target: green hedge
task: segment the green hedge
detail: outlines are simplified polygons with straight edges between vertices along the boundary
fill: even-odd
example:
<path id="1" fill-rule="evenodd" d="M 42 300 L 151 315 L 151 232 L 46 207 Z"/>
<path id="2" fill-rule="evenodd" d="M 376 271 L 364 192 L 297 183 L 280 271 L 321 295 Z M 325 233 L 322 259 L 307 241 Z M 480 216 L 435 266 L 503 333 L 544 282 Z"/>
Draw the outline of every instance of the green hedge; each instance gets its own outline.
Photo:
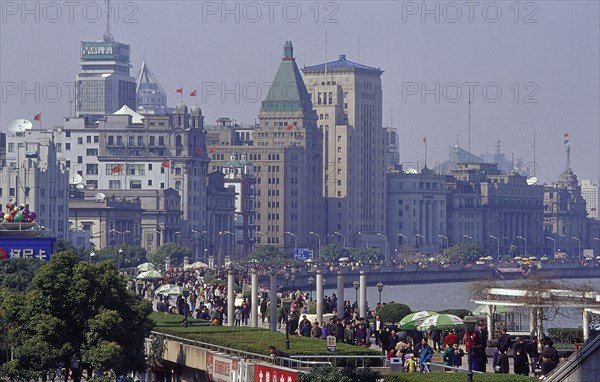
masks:
<path id="1" fill-rule="evenodd" d="M 389 303 L 382 306 L 377 310 L 376 314 L 379 315 L 382 321 L 388 323 L 396 323 L 398 322 L 407 315 L 411 313 L 411 308 L 404 304 L 396 303 Z"/>
<path id="2" fill-rule="evenodd" d="M 395 373 L 389 374 L 385 377 L 384 382 L 464 382 L 466 379 L 466 373 L 461 373 L 435 372 L 433 373 Z M 530 382 L 539 381 L 537 378 L 525 376 L 509 374 L 473 374 L 473 382 Z"/>
<path id="3" fill-rule="evenodd" d="M 577 343 L 583 343 L 583 328 L 549 328 L 548 331 L 550 337 L 555 343 L 559 342 L 564 343 L 568 343 L 572 344 Z"/>
<path id="4" fill-rule="evenodd" d="M 244 326 L 233 327 L 225 326 L 208 326 L 192 325 L 186 328 L 181 325 L 182 316 L 153 313 L 150 317 L 155 323 L 155 331 L 162 333 L 217 345 L 265 355 L 269 355 L 269 344 L 281 349 L 285 349 L 285 334 L 280 332 L 273 332 L 267 329 Z M 326 350 L 326 341 L 308 337 L 290 336 L 290 354 L 307 355 L 323 355 L 328 354 Z M 338 342 L 336 355 L 381 355 L 380 351 L 344 344 Z"/>

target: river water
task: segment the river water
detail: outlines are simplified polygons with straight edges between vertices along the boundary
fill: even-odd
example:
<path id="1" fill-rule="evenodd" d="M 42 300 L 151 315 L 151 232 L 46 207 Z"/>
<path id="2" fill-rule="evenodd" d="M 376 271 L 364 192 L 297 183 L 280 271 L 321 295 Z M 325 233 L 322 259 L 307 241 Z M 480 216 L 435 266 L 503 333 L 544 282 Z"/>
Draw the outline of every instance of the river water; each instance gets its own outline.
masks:
<path id="1" fill-rule="evenodd" d="M 450 282 L 446 283 L 413 284 L 395 285 L 385 285 L 381 295 L 382 302 L 395 302 L 408 305 L 412 311 L 429 310 L 438 311 L 446 309 L 474 309 L 478 306 L 471 301 L 470 282 Z M 554 320 L 545 323 L 545 327 L 580 327 L 582 320 L 581 314 L 573 311 L 565 312 L 566 317 L 558 315 Z M 367 291 L 367 302 L 369 307 L 375 307 L 379 299 L 379 293 L 376 286 L 368 286 Z M 571 279 L 562 281 L 577 285 L 586 284 L 593 285 L 598 292 L 600 292 L 600 279 Z M 344 299 L 355 302 L 356 292 L 353 287 L 344 288 Z M 325 291 L 326 296 L 337 291 L 327 284 Z"/>

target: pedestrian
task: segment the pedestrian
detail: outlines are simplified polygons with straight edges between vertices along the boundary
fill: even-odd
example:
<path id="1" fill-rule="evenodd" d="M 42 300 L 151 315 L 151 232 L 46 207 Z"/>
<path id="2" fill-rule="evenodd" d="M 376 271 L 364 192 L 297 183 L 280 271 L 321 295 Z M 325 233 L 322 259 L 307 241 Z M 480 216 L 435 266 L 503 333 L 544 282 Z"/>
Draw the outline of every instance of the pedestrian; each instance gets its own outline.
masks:
<path id="1" fill-rule="evenodd" d="M 420 365 L 420 372 L 430 372 L 429 361 L 430 363 L 433 355 L 433 350 L 429 344 L 428 346 L 427 340 L 424 336 L 421 341 L 421 346 L 419 355 Z"/>
<path id="2" fill-rule="evenodd" d="M 540 373 L 542 377 L 544 377 L 549 373 L 556 368 L 557 364 L 551 359 L 549 355 L 545 355 L 542 353 L 541 371 Z"/>
<path id="3" fill-rule="evenodd" d="M 528 358 L 527 349 L 526 345 L 521 337 L 516 337 L 515 343 L 513 347 L 514 369 L 515 374 L 525 375 L 529 375 L 529 365 Z"/>
<path id="4" fill-rule="evenodd" d="M 447 343 L 442 355 L 443 364 L 446 366 L 454 366 L 454 351 L 453 346 L 449 343 Z M 451 371 L 450 367 L 445 369 L 447 371 Z"/>

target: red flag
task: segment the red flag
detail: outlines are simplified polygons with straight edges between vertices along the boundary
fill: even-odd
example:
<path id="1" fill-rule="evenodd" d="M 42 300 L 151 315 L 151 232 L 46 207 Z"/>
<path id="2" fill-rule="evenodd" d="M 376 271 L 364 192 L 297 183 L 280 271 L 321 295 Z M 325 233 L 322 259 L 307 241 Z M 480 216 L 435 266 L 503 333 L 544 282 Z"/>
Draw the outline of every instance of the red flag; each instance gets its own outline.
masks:
<path id="1" fill-rule="evenodd" d="M 591 212 L 595 212 L 598 210 L 596 208 L 592 207 L 591 210 Z"/>
<path id="2" fill-rule="evenodd" d="M 201 155 L 201 148 L 199 147 L 195 147 L 194 154 L 197 156 Z"/>
<path id="3" fill-rule="evenodd" d="M 195 97 L 197 95 L 197 91 L 195 90 L 191 92 L 190 95 L 190 96 Z"/>
<path id="4" fill-rule="evenodd" d="M 112 174 L 121 173 L 122 169 L 120 164 L 118 164 L 114 166 L 111 171 Z"/>
<path id="5" fill-rule="evenodd" d="M 567 131 L 565 134 L 564 132 L 564 138 L 568 138 L 569 134 Z"/>
<path id="6" fill-rule="evenodd" d="M 427 136 L 423 137 L 422 141 L 423 139 L 423 143 L 425 143 L 426 145 L 427 141 L 427 137 L 425 137 Z"/>
<path id="7" fill-rule="evenodd" d="M 215 153 L 216 151 L 216 147 L 214 146 L 212 146 L 209 150 L 210 153 Z"/>
<path id="8" fill-rule="evenodd" d="M 169 168 L 170 166 L 170 162 L 169 160 L 165 160 L 167 161 L 163 161 L 161 164 L 161 167 L 164 167 Z"/>
<path id="9" fill-rule="evenodd" d="M 178 88 L 176 91 L 176 93 L 183 94 L 183 88 Z"/>
<path id="10" fill-rule="evenodd" d="M 288 124 L 287 129 L 289 130 L 293 130 L 294 126 L 293 124 Z"/>
<path id="11" fill-rule="evenodd" d="M 37 114 L 34 117 L 34 121 L 41 121 L 41 116 L 42 116 L 41 112 Z"/>

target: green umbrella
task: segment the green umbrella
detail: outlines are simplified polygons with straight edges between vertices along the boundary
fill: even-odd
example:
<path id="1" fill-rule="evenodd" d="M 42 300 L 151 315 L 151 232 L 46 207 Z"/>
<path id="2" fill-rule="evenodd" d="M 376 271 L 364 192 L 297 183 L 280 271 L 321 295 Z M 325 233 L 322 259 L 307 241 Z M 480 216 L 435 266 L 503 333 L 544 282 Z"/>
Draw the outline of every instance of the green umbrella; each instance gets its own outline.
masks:
<path id="1" fill-rule="evenodd" d="M 424 310 L 422 311 L 414 312 L 406 316 L 400 321 L 398 325 L 400 329 L 410 330 L 411 329 L 415 329 L 420 321 L 430 316 L 438 314 L 436 312 Z"/>
<path id="2" fill-rule="evenodd" d="M 137 266 L 138 273 L 139 272 L 146 272 L 151 270 L 155 270 L 155 268 L 154 264 L 150 263 L 144 263 Z"/>
<path id="3" fill-rule="evenodd" d="M 446 329 L 455 328 L 463 325 L 463 320 L 458 317 L 454 315 L 448 314 L 438 314 L 428 317 L 421 321 L 417 327 L 418 330 L 422 331 L 434 329 Z"/>
<path id="4" fill-rule="evenodd" d="M 137 277 L 137 279 L 149 280 L 154 279 L 159 279 L 163 278 L 163 275 L 158 271 L 154 270 L 150 270 L 145 272 L 140 273 Z"/>
<path id="5" fill-rule="evenodd" d="M 184 288 L 176 285 L 165 292 L 163 294 L 170 296 L 176 296 L 183 295 Z"/>
<path id="6" fill-rule="evenodd" d="M 176 284 L 165 284 L 156 289 L 154 293 L 157 295 L 166 295 L 169 290 L 177 286 Z"/>

